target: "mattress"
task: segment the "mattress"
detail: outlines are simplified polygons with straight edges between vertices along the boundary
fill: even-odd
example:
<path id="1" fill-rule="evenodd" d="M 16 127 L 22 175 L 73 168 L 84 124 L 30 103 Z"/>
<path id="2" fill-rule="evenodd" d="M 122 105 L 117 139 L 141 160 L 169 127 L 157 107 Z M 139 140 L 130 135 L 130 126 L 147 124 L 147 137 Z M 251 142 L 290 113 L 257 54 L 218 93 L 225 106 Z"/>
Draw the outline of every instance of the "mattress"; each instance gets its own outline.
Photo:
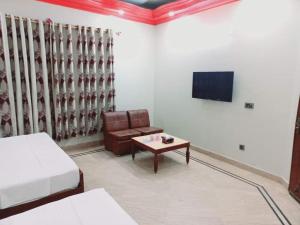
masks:
<path id="1" fill-rule="evenodd" d="M 0 209 L 8 208 L 20 204 L 33 201 L 64 190 L 76 188 L 78 186 L 80 178 L 79 169 L 69 156 L 45 133 L 34 134 L 4 138 L 0 138 Z"/>
<path id="2" fill-rule="evenodd" d="M 0 220 L 0 225 L 51 225 L 55 224 L 56 225 L 138 225 L 114 200 L 104 189 L 96 189 L 91 191 L 76 195 L 54 202 L 39 207 L 17 215 Z"/>

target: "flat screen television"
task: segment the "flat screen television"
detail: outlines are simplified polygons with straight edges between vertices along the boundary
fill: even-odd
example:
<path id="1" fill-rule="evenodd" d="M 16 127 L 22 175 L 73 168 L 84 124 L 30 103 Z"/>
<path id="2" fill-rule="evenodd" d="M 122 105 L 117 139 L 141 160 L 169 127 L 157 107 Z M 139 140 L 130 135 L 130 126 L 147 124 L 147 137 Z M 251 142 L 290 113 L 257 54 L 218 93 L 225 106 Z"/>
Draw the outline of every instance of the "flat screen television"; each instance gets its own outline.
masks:
<path id="1" fill-rule="evenodd" d="M 228 102 L 232 102 L 233 82 L 234 76 L 234 72 L 232 71 L 226 71 L 222 72 L 194 72 L 193 75 L 193 85 L 192 96 L 193 98 L 206 99 L 220 101 Z"/>

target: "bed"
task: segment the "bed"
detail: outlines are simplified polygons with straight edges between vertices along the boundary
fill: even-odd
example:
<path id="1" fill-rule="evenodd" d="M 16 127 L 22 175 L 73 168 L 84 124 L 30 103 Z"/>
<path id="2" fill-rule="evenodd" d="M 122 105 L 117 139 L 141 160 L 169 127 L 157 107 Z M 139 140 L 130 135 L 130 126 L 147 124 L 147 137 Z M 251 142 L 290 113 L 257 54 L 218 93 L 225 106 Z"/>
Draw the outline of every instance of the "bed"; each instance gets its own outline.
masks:
<path id="1" fill-rule="evenodd" d="M 0 138 L 0 219 L 28 210 L 47 203 L 61 199 L 68 196 L 80 193 L 84 191 L 83 175 L 77 166 L 69 156 L 45 133 L 34 134 L 4 138 Z"/>
<path id="2" fill-rule="evenodd" d="M 2 220 L 0 220 L 0 225 L 51 225 L 103 225 L 138 225 L 114 200 L 104 189 L 95 189 L 78 195 L 72 196 L 28 211 Z"/>

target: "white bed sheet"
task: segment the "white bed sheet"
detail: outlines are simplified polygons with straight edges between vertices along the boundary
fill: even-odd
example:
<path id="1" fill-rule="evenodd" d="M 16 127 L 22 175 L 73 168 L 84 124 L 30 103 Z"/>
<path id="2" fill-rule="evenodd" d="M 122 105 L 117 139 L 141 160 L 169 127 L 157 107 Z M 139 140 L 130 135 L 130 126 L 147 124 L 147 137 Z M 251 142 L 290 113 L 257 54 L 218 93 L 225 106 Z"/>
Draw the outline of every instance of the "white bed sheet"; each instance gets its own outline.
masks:
<path id="1" fill-rule="evenodd" d="M 45 197 L 51 194 L 59 192 L 68 189 L 76 188 L 78 186 L 80 177 L 79 174 L 79 169 L 70 157 L 45 133 L 34 134 L 4 138 L 0 138 L 0 209 L 6 208 L 35 200 Z"/>
<path id="2" fill-rule="evenodd" d="M 0 225 L 72 225 L 138 225 L 114 200 L 104 189 L 94 189 L 94 190 L 77 195 L 72 196 L 55 202 L 50 203 L 20 214 L 1 220 L 0 221 Z"/>

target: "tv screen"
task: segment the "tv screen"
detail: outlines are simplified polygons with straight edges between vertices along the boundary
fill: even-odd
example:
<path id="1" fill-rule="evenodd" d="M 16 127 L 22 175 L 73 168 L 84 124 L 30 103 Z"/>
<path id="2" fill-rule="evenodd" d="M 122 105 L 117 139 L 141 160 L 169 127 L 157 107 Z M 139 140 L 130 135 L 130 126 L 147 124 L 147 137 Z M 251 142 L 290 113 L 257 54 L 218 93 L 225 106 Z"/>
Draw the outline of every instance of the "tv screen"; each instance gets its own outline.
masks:
<path id="1" fill-rule="evenodd" d="M 226 71 L 224 72 L 194 72 L 193 75 L 193 85 L 192 96 L 193 98 L 206 99 L 220 101 L 228 102 L 232 102 L 233 83 L 234 73 L 233 71 Z"/>

